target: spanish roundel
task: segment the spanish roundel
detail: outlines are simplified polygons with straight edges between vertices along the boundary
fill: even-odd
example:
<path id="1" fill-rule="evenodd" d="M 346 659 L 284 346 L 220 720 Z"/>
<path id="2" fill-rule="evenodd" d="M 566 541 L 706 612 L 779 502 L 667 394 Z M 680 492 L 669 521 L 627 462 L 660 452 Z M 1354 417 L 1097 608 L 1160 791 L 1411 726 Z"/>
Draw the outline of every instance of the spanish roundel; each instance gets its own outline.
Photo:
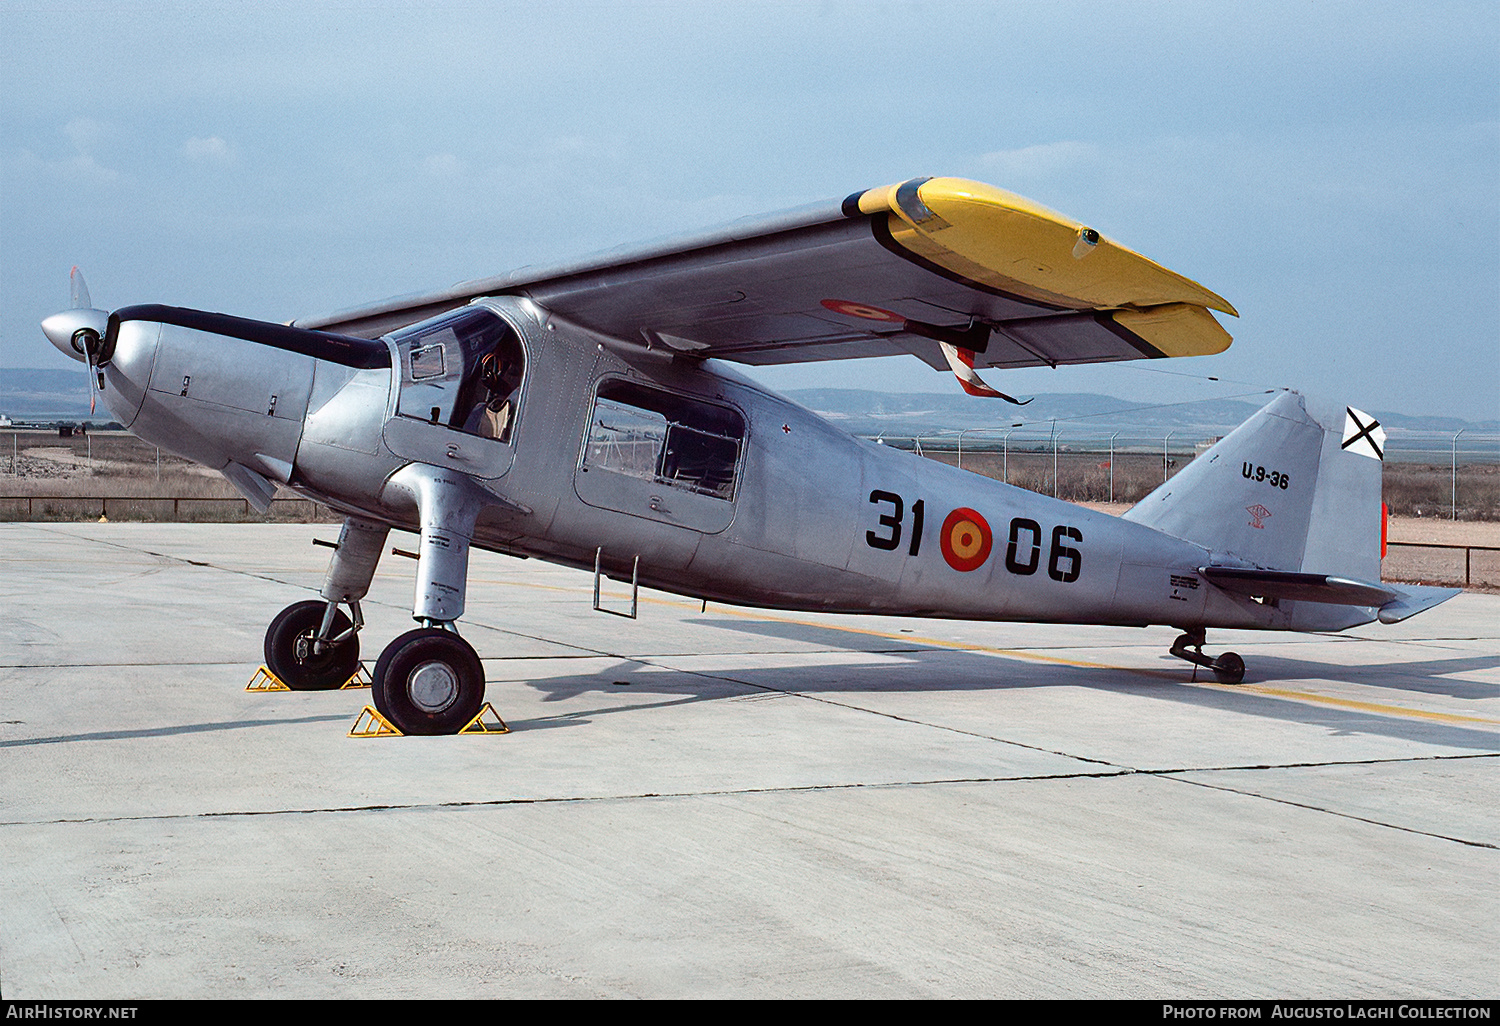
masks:
<path id="1" fill-rule="evenodd" d="M 990 527 L 984 517 L 974 510 L 961 507 L 949 514 L 945 520 L 940 533 L 940 542 L 942 553 L 946 561 L 953 569 L 963 572 L 973 571 L 983 565 L 992 550 L 992 535 Z"/>

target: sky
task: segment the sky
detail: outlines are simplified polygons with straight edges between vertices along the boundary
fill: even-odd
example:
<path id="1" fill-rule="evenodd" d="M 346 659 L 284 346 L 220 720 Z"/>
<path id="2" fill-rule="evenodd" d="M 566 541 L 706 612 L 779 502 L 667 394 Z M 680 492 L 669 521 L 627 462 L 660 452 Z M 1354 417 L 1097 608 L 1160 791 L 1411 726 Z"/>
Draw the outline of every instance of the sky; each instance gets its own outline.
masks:
<path id="1" fill-rule="evenodd" d="M 1241 316 L 1223 319 L 1236 342 L 1213 358 L 987 373 L 1008 393 L 1099 392 L 1148 403 L 1293 387 L 1367 408 L 1480 420 L 1500 417 L 1500 4 L 1485 2 L 1112 2 L 540 3 L 164 3 L 0 1 L 0 367 L 70 367 L 36 325 L 68 303 L 68 269 L 82 267 L 98 307 L 158 302 L 284 321 L 929 175 L 969 177 L 1023 194 L 1090 226 L 1227 297 Z M 775 389 L 850 386 L 896 392 L 943 392 L 957 385 L 909 357 L 752 370 Z"/>

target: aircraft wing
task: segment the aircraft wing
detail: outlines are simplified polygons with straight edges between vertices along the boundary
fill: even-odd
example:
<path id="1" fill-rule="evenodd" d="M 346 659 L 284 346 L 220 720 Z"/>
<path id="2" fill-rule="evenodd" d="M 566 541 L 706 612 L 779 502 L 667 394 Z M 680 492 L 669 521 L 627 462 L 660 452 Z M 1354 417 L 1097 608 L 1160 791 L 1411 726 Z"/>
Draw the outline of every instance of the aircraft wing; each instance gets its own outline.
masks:
<path id="1" fill-rule="evenodd" d="M 857 193 L 844 200 L 731 224 L 715 231 L 629 248 L 549 268 L 523 270 L 294 324 L 369 338 L 492 294 L 526 295 L 555 316 L 603 334 L 658 348 L 749 364 L 778 364 L 911 353 L 942 370 L 950 366 L 939 343 L 973 354 L 972 366 L 1005 368 L 1213 354 L 1225 350 L 1232 340 L 1209 311 L 1237 314 L 1225 300 L 1200 285 L 1050 210 L 997 188 L 956 178 L 928 178 Z"/>

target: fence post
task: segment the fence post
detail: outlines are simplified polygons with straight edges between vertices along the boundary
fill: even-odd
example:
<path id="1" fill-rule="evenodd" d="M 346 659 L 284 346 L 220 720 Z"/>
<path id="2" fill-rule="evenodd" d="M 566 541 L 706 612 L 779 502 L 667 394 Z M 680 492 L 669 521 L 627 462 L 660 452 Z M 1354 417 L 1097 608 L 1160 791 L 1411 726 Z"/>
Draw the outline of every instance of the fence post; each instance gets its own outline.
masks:
<path id="1" fill-rule="evenodd" d="M 1450 490 L 1451 520 L 1456 521 L 1456 451 L 1458 438 L 1467 429 L 1460 429 L 1452 438 L 1452 462 L 1451 467 Z"/>
<path id="2" fill-rule="evenodd" d="M 1175 432 L 1176 428 L 1168 432 L 1164 440 L 1163 459 L 1163 482 L 1165 483 L 1168 479 L 1168 468 L 1169 464 L 1168 447 L 1169 440 Z"/>
<path id="3" fill-rule="evenodd" d="M 1117 437 L 1120 432 L 1116 431 L 1110 438 L 1109 463 L 1109 501 L 1112 505 L 1114 501 L 1114 444 Z"/>

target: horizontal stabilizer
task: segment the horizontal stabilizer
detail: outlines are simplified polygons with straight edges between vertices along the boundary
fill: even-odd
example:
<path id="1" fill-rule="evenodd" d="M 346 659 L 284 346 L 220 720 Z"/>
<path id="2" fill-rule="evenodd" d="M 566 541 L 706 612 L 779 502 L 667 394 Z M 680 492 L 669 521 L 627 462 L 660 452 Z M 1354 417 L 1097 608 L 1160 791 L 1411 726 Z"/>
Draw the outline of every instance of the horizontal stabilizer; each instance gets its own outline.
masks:
<path id="1" fill-rule="evenodd" d="M 1401 598 L 1403 594 L 1383 585 L 1320 574 L 1246 568 L 1209 566 L 1199 568 L 1199 573 L 1217 587 L 1234 594 L 1249 596 L 1344 605 L 1385 607 Z"/>
<path id="2" fill-rule="evenodd" d="M 1380 622 L 1390 624 L 1397 623 L 1434 606 L 1460 593 L 1462 589 L 1412 585 L 1404 585 L 1396 600 L 1381 606 L 1379 616 Z"/>

